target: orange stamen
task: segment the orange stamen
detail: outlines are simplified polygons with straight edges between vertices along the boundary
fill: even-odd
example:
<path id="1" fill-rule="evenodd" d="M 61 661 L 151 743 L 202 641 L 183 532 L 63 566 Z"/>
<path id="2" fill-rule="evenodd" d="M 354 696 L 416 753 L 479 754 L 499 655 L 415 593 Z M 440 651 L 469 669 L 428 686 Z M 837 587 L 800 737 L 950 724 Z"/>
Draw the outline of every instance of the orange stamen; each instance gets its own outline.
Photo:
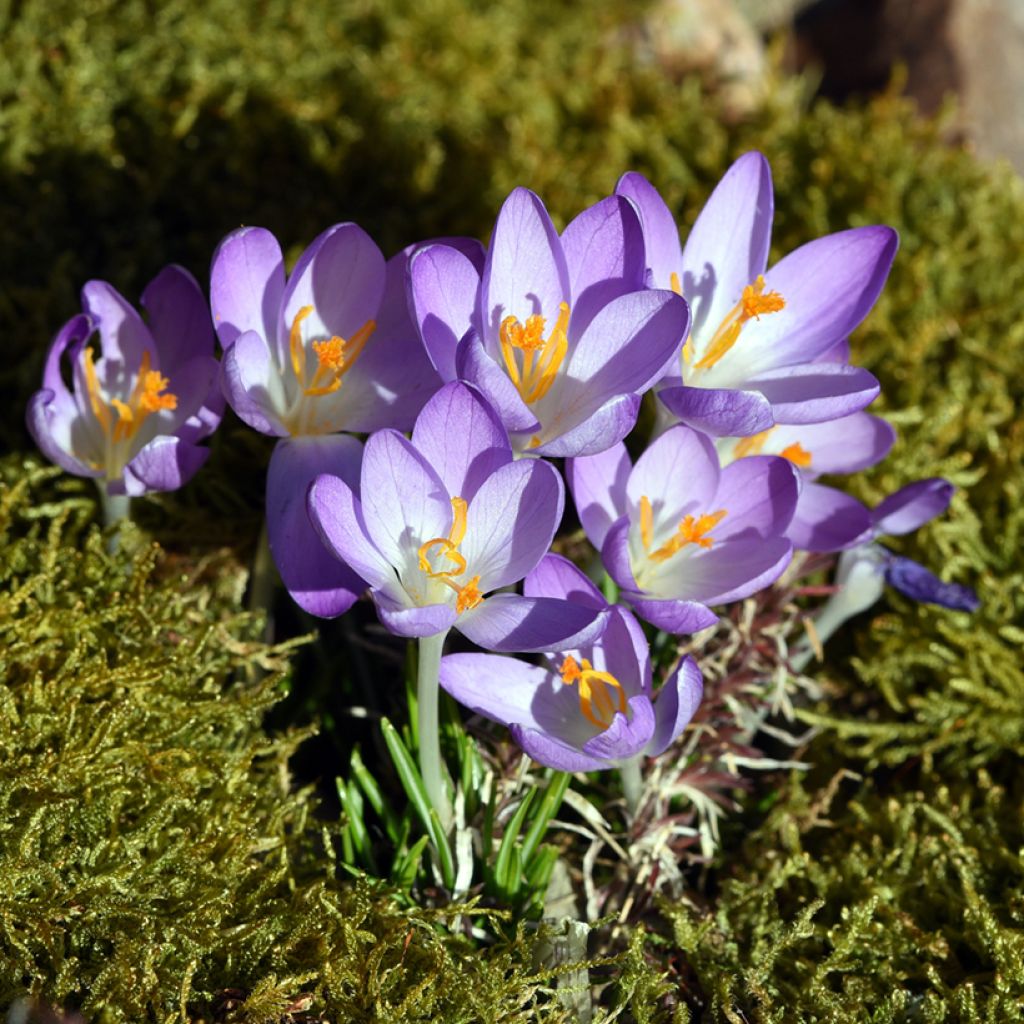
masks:
<path id="1" fill-rule="evenodd" d="M 127 401 L 115 397 L 105 401 L 97 377 L 92 349 L 87 349 L 83 356 L 83 364 L 87 392 L 91 408 L 105 435 L 113 442 L 121 442 L 133 437 L 149 414 L 163 410 L 173 410 L 177 408 L 178 399 L 174 393 L 167 391 L 170 381 L 157 371 L 151 369 L 151 358 L 148 351 L 143 352 L 135 384 Z M 116 421 L 111 414 L 111 409 L 116 415 Z"/>
<path id="2" fill-rule="evenodd" d="M 725 509 L 709 514 L 704 514 L 696 518 L 688 514 L 678 525 L 676 535 L 648 556 L 652 561 L 663 562 L 689 544 L 697 544 L 700 548 L 711 549 L 715 539 L 707 535 L 727 514 Z"/>
<path id="3" fill-rule="evenodd" d="M 463 575 L 468 567 L 465 558 L 457 548 L 465 536 L 467 519 L 467 502 L 462 497 L 452 497 L 453 521 L 447 538 L 432 538 L 418 548 L 418 563 L 420 570 L 427 574 L 429 578 L 438 580 L 456 592 L 456 610 L 458 614 L 475 607 L 484 599 L 479 589 L 480 575 L 473 576 L 463 586 L 456 582 L 455 577 Z M 431 552 L 435 547 L 441 549 L 437 557 L 446 557 L 454 567 L 447 570 L 435 569 L 431 562 Z"/>
<path id="4" fill-rule="evenodd" d="M 568 348 L 567 333 L 570 311 L 568 304 L 563 302 L 554 328 L 545 341 L 544 334 L 546 318 L 538 314 L 528 317 L 524 326 L 515 316 L 506 316 L 499 328 L 499 337 L 503 359 L 509 376 L 525 402 L 532 403 L 542 398 L 549 391 L 566 356 Z M 521 365 L 516 355 L 517 350 L 522 353 Z"/>
<path id="5" fill-rule="evenodd" d="M 740 458 L 760 454 L 769 436 L 775 428 L 772 427 L 765 431 L 743 438 L 738 441 L 735 447 L 735 457 Z"/>
<path id="6" fill-rule="evenodd" d="M 578 684 L 581 713 L 596 727 L 603 730 L 610 726 L 616 713 L 627 713 L 628 706 L 622 686 L 616 678 L 609 673 L 595 670 L 587 658 L 578 662 L 570 655 L 566 655 L 559 670 L 564 685 Z M 612 698 L 611 690 L 615 690 L 616 700 Z"/>
<path id="7" fill-rule="evenodd" d="M 650 500 L 645 494 L 640 500 L 640 506 L 639 510 L 641 538 L 645 551 L 650 549 L 653 539 L 653 512 Z"/>
<path id="8" fill-rule="evenodd" d="M 315 397 L 334 393 L 341 387 L 342 379 L 354 364 L 376 326 L 375 320 L 369 320 L 348 339 L 335 335 L 326 340 L 312 341 L 312 349 L 317 358 L 317 367 L 310 382 L 306 382 L 306 351 L 301 324 L 315 309 L 311 304 L 300 308 L 295 315 L 290 331 L 289 343 L 291 364 L 296 378 L 306 396 Z"/>
<path id="9" fill-rule="evenodd" d="M 801 468 L 806 468 L 810 467 L 812 459 L 812 454 L 801 446 L 800 442 L 796 442 L 783 449 L 779 454 Z"/>
<path id="10" fill-rule="evenodd" d="M 778 291 L 764 293 L 765 283 L 764 275 L 759 275 L 754 283 L 745 287 L 740 300 L 725 317 L 712 338 L 703 357 L 694 365 L 694 369 L 707 369 L 712 367 L 729 352 L 739 338 L 743 326 L 751 319 L 759 319 L 761 315 L 777 312 L 785 308 L 785 300 Z"/>

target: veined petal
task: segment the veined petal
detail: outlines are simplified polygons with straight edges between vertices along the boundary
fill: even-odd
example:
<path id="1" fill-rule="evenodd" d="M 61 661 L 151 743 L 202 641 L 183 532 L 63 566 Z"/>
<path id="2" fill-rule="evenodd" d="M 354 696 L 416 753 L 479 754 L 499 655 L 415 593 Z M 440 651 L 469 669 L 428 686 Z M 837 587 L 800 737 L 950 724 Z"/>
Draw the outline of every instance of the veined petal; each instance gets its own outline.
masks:
<path id="1" fill-rule="evenodd" d="M 140 482 L 143 491 L 170 491 L 178 489 L 188 482 L 208 459 L 210 452 L 208 448 L 189 443 L 176 436 L 160 435 L 144 445 L 125 467 L 126 474 L 130 473 Z M 129 493 L 141 493 L 137 488 L 129 487 Z"/>
<path id="2" fill-rule="evenodd" d="M 462 382 L 451 382 L 440 389 L 422 410 L 413 429 L 412 443 L 435 470 L 450 494 L 471 501 L 484 481 L 500 467 L 513 461 L 510 440 L 496 412 L 474 389 Z"/>
<path id="3" fill-rule="evenodd" d="M 870 514 L 862 503 L 840 491 L 808 480 L 803 484 L 792 521 L 786 530 L 786 535 L 797 549 L 814 552 L 836 552 L 851 546 L 866 535 L 871 529 Z"/>
<path id="4" fill-rule="evenodd" d="M 288 436 L 289 432 L 281 421 L 279 412 L 284 402 L 281 380 L 278 369 L 271 356 L 266 340 L 254 331 L 248 331 L 237 338 L 226 351 L 221 366 L 222 387 L 227 401 L 242 420 L 261 433 L 279 437 Z"/>
<path id="5" fill-rule="evenodd" d="M 597 757 L 584 754 L 580 749 L 572 746 L 554 736 L 536 729 L 515 725 L 509 726 L 512 737 L 525 753 L 539 763 L 559 771 L 580 772 L 600 770 L 612 767 L 609 763 Z"/>
<path id="6" fill-rule="evenodd" d="M 651 598 L 637 593 L 624 593 L 624 597 L 639 617 L 665 632 L 676 635 L 693 634 L 718 622 L 718 616 L 701 602 L 684 600 Z"/>
<path id="7" fill-rule="evenodd" d="M 740 297 L 744 288 L 764 272 L 767 260 L 773 214 L 773 191 L 769 164 L 762 154 L 752 150 L 735 161 L 715 188 L 698 217 L 687 239 L 683 254 L 682 292 L 692 307 L 694 333 L 702 336 L 708 331 L 714 331 Z"/>
<path id="8" fill-rule="evenodd" d="M 487 718 L 505 725 L 520 724 L 535 728 L 541 727 L 534 713 L 533 706 L 561 689 L 547 669 L 506 656 L 474 653 L 448 655 L 442 658 L 439 679 L 441 687 L 462 705 Z"/>
<path id="9" fill-rule="evenodd" d="M 475 331 L 470 331 L 460 342 L 457 352 L 457 368 L 458 378 L 474 385 L 494 407 L 506 429 L 509 433 L 524 432 L 534 433 L 541 428 L 535 415 L 522 399 L 512 381 L 485 350 L 482 341 Z"/>
<path id="10" fill-rule="evenodd" d="M 665 751 L 680 734 L 695 714 L 703 695 L 703 679 L 699 668 L 692 657 L 686 657 L 661 687 L 654 701 L 654 711 L 656 722 L 653 736 L 645 751 L 648 756 L 657 756 Z"/>
<path id="11" fill-rule="evenodd" d="M 607 608 L 608 604 L 601 593 L 585 574 L 569 560 L 560 555 L 548 553 L 524 579 L 523 596 L 558 598 L 590 607 L 600 611 Z"/>
<path id="12" fill-rule="evenodd" d="M 457 629 L 478 646 L 498 652 L 545 652 L 576 648 L 594 641 L 604 631 L 607 614 L 586 606 L 550 598 L 532 598 L 503 592 L 486 598 L 474 608 L 462 613 L 455 624 Z"/>
<path id="13" fill-rule="evenodd" d="M 631 525 L 628 517 L 624 516 L 611 525 L 606 534 L 601 549 L 601 555 L 604 566 L 619 588 L 628 591 L 639 591 L 640 588 L 635 579 L 633 573 L 629 548 L 629 538 Z"/>
<path id="14" fill-rule="evenodd" d="M 774 423 L 771 404 L 759 391 L 679 386 L 671 386 L 658 390 L 658 397 L 667 409 L 686 424 L 712 436 L 748 436 L 768 430 Z"/>
<path id="15" fill-rule="evenodd" d="M 92 280 L 82 288 L 82 307 L 100 333 L 102 356 L 96 363 L 96 371 L 100 383 L 108 393 L 119 394 L 125 387 L 125 380 L 140 367 L 144 351 L 155 355 L 155 347 L 150 332 L 133 306 L 128 302 L 106 281 Z"/>
<path id="16" fill-rule="evenodd" d="M 214 356 L 214 331 L 209 307 L 196 280 L 184 267 L 169 264 L 146 286 L 140 301 L 149 314 L 149 327 L 157 350 L 159 370 L 165 374 L 170 374 L 180 366 L 195 358 Z"/>
<path id="17" fill-rule="evenodd" d="M 629 714 L 616 713 L 607 729 L 595 735 L 582 746 L 583 753 L 613 764 L 629 759 L 644 749 L 654 733 L 655 723 L 654 711 L 649 696 L 641 694 L 631 697 L 628 702 Z"/>
<path id="18" fill-rule="evenodd" d="M 810 461 L 800 467 L 806 474 L 817 475 L 828 473 L 852 473 L 874 465 L 882 460 L 892 448 L 896 435 L 894 429 L 884 420 L 866 412 L 858 412 L 847 416 L 817 424 L 778 425 L 769 432 L 761 451 L 767 454 L 778 454 L 799 445 Z"/>
<path id="19" fill-rule="evenodd" d="M 928 478 L 907 485 L 884 500 L 870 513 L 876 535 L 901 535 L 911 532 L 944 512 L 951 502 L 956 487 L 942 478 Z"/>
<path id="20" fill-rule="evenodd" d="M 309 516 L 307 498 L 311 485 L 324 473 L 341 479 L 351 488 L 358 485 L 362 446 L 355 438 L 343 435 L 283 439 L 276 445 L 269 464 L 266 487 L 266 515 L 270 550 L 283 582 L 296 603 L 305 610 L 320 617 L 333 618 L 345 612 L 366 588 L 364 580 L 325 547 Z"/>
<path id="21" fill-rule="evenodd" d="M 280 246 L 272 233 L 260 227 L 245 227 L 232 232 L 221 241 L 213 257 L 211 275 L 211 304 L 216 331 L 223 348 L 227 349 L 242 334 L 254 331 L 272 345 L 276 342 L 276 326 L 285 285 L 284 263 Z"/>
<path id="22" fill-rule="evenodd" d="M 646 178 L 636 172 L 627 172 L 620 179 L 616 187 L 616 194 L 626 197 L 634 204 L 639 213 L 644 237 L 647 267 L 650 272 L 650 285 L 655 288 L 664 289 L 671 288 L 671 274 L 677 274 L 681 283 L 683 271 L 683 260 L 679 232 L 675 219 L 661 196 Z"/>
<path id="23" fill-rule="evenodd" d="M 628 394 L 611 398 L 597 409 L 594 413 L 565 432 L 539 444 L 526 448 L 526 452 L 537 457 L 561 457 L 570 458 L 601 453 L 622 440 L 635 426 L 641 400 L 640 395 Z"/>
<path id="24" fill-rule="evenodd" d="M 714 501 L 715 507 L 725 509 L 727 514 L 714 529 L 715 541 L 720 542 L 739 537 L 769 537 L 783 534 L 793 517 L 800 492 L 799 471 L 791 462 L 778 456 L 764 455 L 741 458 L 722 470 L 720 482 Z"/>
<path id="25" fill-rule="evenodd" d="M 773 417 L 776 423 L 794 424 L 817 423 L 840 418 L 862 410 L 878 396 L 880 389 L 877 379 L 866 370 L 844 364 L 815 363 L 804 366 L 788 367 L 764 372 L 746 381 L 745 387 L 758 391 L 771 403 Z"/>
<path id="26" fill-rule="evenodd" d="M 625 445 L 619 442 L 597 455 L 569 459 L 566 464 L 566 476 L 581 523 L 591 543 L 598 549 L 602 547 L 608 530 L 615 521 L 626 515 L 628 510 L 626 488 L 632 465 Z"/>
<path id="27" fill-rule="evenodd" d="M 411 606 L 394 600 L 381 591 L 373 590 L 371 594 L 381 622 L 391 632 L 397 635 L 413 638 L 433 636 L 448 631 L 456 622 L 456 612 L 453 606 L 449 603 Z"/>
<path id="28" fill-rule="evenodd" d="M 886 570 L 886 581 L 905 595 L 916 601 L 934 604 L 953 610 L 975 612 L 980 606 L 980 601 L 972 588 L 961 584 L 944 582 L 922 565 L 908 558 L 896 556 L 889 560 Z"/>

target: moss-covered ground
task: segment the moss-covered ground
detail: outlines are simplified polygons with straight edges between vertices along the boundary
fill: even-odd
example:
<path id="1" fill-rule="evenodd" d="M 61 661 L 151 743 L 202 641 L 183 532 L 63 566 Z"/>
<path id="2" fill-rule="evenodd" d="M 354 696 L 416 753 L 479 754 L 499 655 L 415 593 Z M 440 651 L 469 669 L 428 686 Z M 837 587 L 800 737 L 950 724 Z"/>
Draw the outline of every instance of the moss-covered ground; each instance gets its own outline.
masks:
<path id="1" fill-rule="evenodd" d="M 203 280 L 216 240 L 241 222 L 269 226 L 294 253 L 327 223 L 353 218 L 390 250 L 437 233 L 486 236 L 501 197 L 517 183 L 536 189 L 559 219 L 609 192 L 624 169 L 645 171 L 688 224 L 731 158 L 754 146 L 770 157 L 776 184 L 775 256 L 823 232 L 876 221 L 897 226 L 903 243 L 887 289 L 852 348 L 883 384 L 877 409 L 896 424 L 901 440 L 884 466 L 852 485 L 872 501 L 909 480 L 942 473 L 961 487 L 950 514 L 902 546 L 939 573 L 977 586 L 983 607 L 972 617 L 914 605 L 892 595 L 832 643 L 820 673 L 827 697 L 800 712 L 819 731 L 799 752 L 808 772 L 760 777 L 726 825 L 715 861 L 689 875 L 689 896 L 645 917 L 602 992 L 603 1006 L 635 1021 L 1005 1022 L 1024 1018 L 1024 667 L 1024 416 L 1024 188 L 1008 169 L 983 166 L 893 96 L 850 110 L 810 102 L 805 84 L 777 80 L 757 110 L 732 118 L 699 82 L 675 83 L 627 49 L 619 26 L 644 6 L 511 0 L 495 5 L 454 0 L 232 3 L 227 0 L 0 0 L 0 331 L 3 335 L 0 516 L 0 1005 L 29 993 L 109 1022 L 153 1020 L 532 1021 L 563 1015 L 531 961 L 532 937 L 492 922 L 502 942 L 473 945 L 465 911 L 414 908 L 364 882 L 354 887 L 336 865 L 330 819 L 288 772 L 306 721 L 337 722 L 346 691 L 301 688 L 323 645 L 267 646 L 259 620 L 243 611 L 245 569 L 258 533 L 266 445 L 232 420 L 215 438 L 213 458 L 188 491 L 142 507 L 139 527 L 108 555 L 90 487 L 39 467 L 21 421 L 51 334 L 76 308 L 80 283 L 101 276 L 133 298 L 166 261 L 182 262 Z M 299 636 L 313 626 L 282 610 L 279 634 Z"/>

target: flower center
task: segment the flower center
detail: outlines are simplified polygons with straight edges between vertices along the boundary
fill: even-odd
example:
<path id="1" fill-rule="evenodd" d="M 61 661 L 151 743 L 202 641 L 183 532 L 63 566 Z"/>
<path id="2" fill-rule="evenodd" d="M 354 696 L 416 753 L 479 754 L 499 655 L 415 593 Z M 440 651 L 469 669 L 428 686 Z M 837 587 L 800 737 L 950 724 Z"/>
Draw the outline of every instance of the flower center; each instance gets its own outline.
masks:
<path id="1" fill-rule="evenodd" d="M 480 576 L 476 575 L 461 585 L 454 579 L 466 572 L 467 564 L 458 547 L 465 535 L 466 525 L 467 503 L 462 497 L 452 497 L 453 521 L 447 538 L 435 538 L 427 541 L 418 548 L 418 566 L 430 578 L 442 582 L 456 593 L 456 610 L 458 614 L 475 607 L 484 599 L 479 589 Z M 452 567 L 447 569 L 435 568 L 432 558 L 446 559 Z M 432 554 L 436 547 L 438 553 Z"/>
<path id="2" fill-rule="evenodd" d="M 536 314 L 528 317 L 524 325 L 514 316 L 505 317 L 500 326 L 499 333 L 501 349 L 508 375 L 526 404 L 536 402 L 546 394 L 552 385 L 568 350 L 567 331 L 570 313 L 569 304 L 562 302 L 555 326 L 548 337 L 544 338 L 546 318 Z"/>
<path id="3" fill-rule="evenodd" d="M 710 514 L 703 514 L 698 517 L 688 514 L 678 524 L 675 534 L 665 543 L 651 552 L 653 541 L 653 510 L 649 499 L 645 494 L 640 501 L 640 525 L 641 539 L 648 558 L 655 562 L 663 562 L 691 543 L 705 549 L 713 548 L 714 540 L 708 533 L 727 515 L 726 510 L 722 509 Z"/>
<path id="4" fill-rule="evenodd" d="M 307 380 L 306 363 L 306 347 L 302 335 L 301 323 L 313 312 L 314 307 L 310 305 L 300 308 L 294 317 L 290 332 L 290 353 L 293 370 L 304 395 L 314 397 L 333 393 L 341 387 L 343 377 L 351 369 L 376 326 L 375 320 L 369 320 L 348 340 L 336 335 L 324 341 L 313 341 L 312 348 L 318 362 L 311 379 Z"/>
<path id="5" fill-rule="evenodd" d="M 178 397 L 167 390 L 171 382 L 158 371 L 151 369 L 151 358 L 148 351 L 144 350 L 135 384 L 127 402 L 114 398 L 105 401 L 98 381 L 94 363 L 94 355 L 92 349 L 86 349 L 84 356 L 84 367 L 87 393 L 93 413 L 109 441 L 119 443 L 133 438 L 149 414 L 162 410 L 173 410 L 177 408 Z"/>
<path id="6" fill-rule="evenodd" d="M 785 300 L 778 291 L 765 292 L 765 278 L 759 274 L 754 283 L 746 286 L 739 301 L 724 318 L 711 339 L 703 356 L 691 368 L 695 370 L 711 369 L 730 351 L 739 338 L 743 326 L 752 319 L 760 319 L 760 316 L 781 311 L 785 306 Z M 692 336 L 683 347 L 682 358 L 684 369 L 690 366 L 694 357 Z M 678 275 L 673 275 L 673 291 L 678 285 Z"/>
<path id="7" fill-rule="evenodd" d="M 734 457 L 738 459 L 748 456 L 760 454 L 769 436 L 776 429 L 772 427 L 765 431 L 739 440 L 735 445 Z M 798 441 L 783 448 L 778 454 L 800 468 L 806 469 L 810 467 L 812 462 L 812 454 Z"/>
<path id="8" fill-rule="evenodd" d="M 564 685 L 578 684 L 581 713 L 593 724 L 603 730 L 610 726 L 617 712 L 625 714 L 628 707 L 623 688 L 616 678 L 609 673 L 595 670 L 589 660 L 584 658 L 579 663 L 570 655 L 566 655 L 559 670 Z M 616 694 L 613 700 L 612 691 Z"/>

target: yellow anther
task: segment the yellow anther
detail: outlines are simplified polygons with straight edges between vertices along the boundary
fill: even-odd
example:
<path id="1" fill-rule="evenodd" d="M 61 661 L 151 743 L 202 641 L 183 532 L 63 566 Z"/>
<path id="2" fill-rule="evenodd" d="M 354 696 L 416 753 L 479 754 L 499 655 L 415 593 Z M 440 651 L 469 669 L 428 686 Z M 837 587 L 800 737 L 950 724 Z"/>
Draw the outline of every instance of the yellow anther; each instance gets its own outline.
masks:
<path id="1" fill-rule="evenodd" d="M 139 400 L 140 408 L 146 412 L 154 412 L 162 410 L 173 410 L 177 408 L 177 396 L 170 392 L 164 393 L 169 386 L 169 380 L 157 371 L 149 371 L 143 375 L 139 375 L 143 382 L 143 389 Z"/>
<path id="2" fill-rule="evenodd" d="M 764 293 L 765 279 L 760 274 L 754 283 L 745 287 L 740 300 L 725 317 L 712 338 L 703 357 L 694 366 L 694 370 L 711 368 L 729 352 L 738 339 L 744 325 L 751 319 L 758 319 L 761 315 L 781 311 L 785 306 L 785 301 L 780 293 L 775 291 Z"/>
<path id="3" fill-rule="evenodd" d="M 438 580 L 456 592 L 456 610 L 458 614 L 475 607 L 484 599 L 479 589 L 480 575 L 473 576 L 462 586 L 454 580 L 466 572 L 467 561 L 457 548 L 465 536 L 467 517 L 467 502 L 462 497 L 452 497 L 453 521 L 447 538 L 432 538 L 418 548 L 418 566 L 429 578 Z M 435 569 L 431 561 L 433 548 L 441 549 L 436 557 L 444 557 L 452 564 L 452 568 L 445 570 Z"/>
<path id="4" fill-rule="evenodd" d="M 456 610 L 457 614 L 461 614 L 466 611 L 475 607 L 484 599 L 479 589 L 480 575 L 474 576 L 463 586 L 457 591 Z"/>
<path id="5" fill-rule="evenodd" d="M 86 349 L 83 359 L 83 366 L 85 375 L 87 392 L 92 410 L 104 433 L 109 435 L 112 422 L 109 409 L 102 399 L 96 373 L 94 362 L 94 355 L 92 349 Z"/>
<path id="6" fill-rule="evenodd" d="M 578 684 L 581 713 L 595 726 L 603 730 L 610 726 L 616 713 L 627 713 L 628 706 L 623 688 L 616 678 L 610 673 L 594 670 L 588 658 L 577 662 L 573 656 L 566 655 L 559 670 L 564 685 Z M 613 701 L 612 693 L 613 689 L 616 695 Z"/>
<path id="7" fill-rule="evenodd" d="M 800 468 L 806 468 L 810 467 L 812 460 L 812 456 L 810 452 L 803 448 L 799 442 L 796 442 L 783 449 L 780 453 L 782 457 L 787 459 Z"/>
<path id="8" fill-rule="evenodd" d="M 151 358 L 148 351 L 143 352 L 135 384 L 127 401 L 115 397 L 105 401 L 99 385 L 95 368 L 93 351 L 87 349 L 83 356 L 83 367 L 90 406 L 105 435 L 114 442 L 120 442 L 133 437 L 147 417 L 152 413 L 164 410 L 173 410 L 177 408 L 178 396 L 166 390 L 170 384 L 169 380 L 157 371 L 151 369 Z M 111 409 L 116 415 L 116 421 L 111 414 Z"/>
<path id="9" fill-rule="evenodd" d="M 344 341 L 339 336 L 334 336 L 326 341 L 313 341 L 313 348 L 318 360 L 319 367 L 328 370 L 341 370 L 344 366 Z"/>
<path id="10" fill-rule="evenodd" d="M 567 334 L 570 311 L 568 304 L 563 302 L 554 328 L 545 341 L 544 334 L 546 318 L 538 314 L 528 317 L 525 326 L 514 316 L 505 317 L 499 328 L 499 338 L 503 359 L 510 378 L 525 402 L 532 403 L 544 397 L 556 379 L 557 373 L 568 352 Z M 521 364 L 516 354 L 517 350 L 523 354 Z"/>
<path id="11" fill-rule="evenodd" d="M 663 562 L 689 544 L 695 544 L 705 549 L 711 549 L 715 539 L 707 535 L 726 515 L 726 510 L 720 510 L 713 513 L 700 515 L 699 517 L 687 514 L 679 524 L 675 535 L 663 545 L 648 555 L 652 561 Z"/>
<path id="12" fill-rule="evenodd" d="M 738 441 L 735 447 L 735 457 L 738 458 L 760 454 L 769 436 L 775 428 L 772 427 L 765 431 L 743 438 Z"/>
<path id="13" fill-rule="evenodd" d="M 674 271 L 670 275 L 670 288 L 677 295 L 682 296 L 682 290 L 681 281 L 678 273 Z"/>
<path id="14" fill-rule="evenodd" d="M 639 511 L 641 539 L 645 550 L 649 550 L 653 541 L 653 510 L 649 499 L 646 495 L 641 497 Z"/>
<path id="15" fill-rule="evenodd" d="M 300 308 L 295 315 L 290 330 L 289 345 L 291 364 L 296 379 L 306 396 L 315 397 L 333 393 L 341 387 L 343 376 L 350 370 L 376 326 L 375 320 L 368 320 L 349 340 L 335 335 L 325 340 L 313 341 L 312 347 L 317 359 L 317 366 L 311 381 L 306 381 L 306 348 L 301 323 L 315 310 L 311 304 Z"/>

